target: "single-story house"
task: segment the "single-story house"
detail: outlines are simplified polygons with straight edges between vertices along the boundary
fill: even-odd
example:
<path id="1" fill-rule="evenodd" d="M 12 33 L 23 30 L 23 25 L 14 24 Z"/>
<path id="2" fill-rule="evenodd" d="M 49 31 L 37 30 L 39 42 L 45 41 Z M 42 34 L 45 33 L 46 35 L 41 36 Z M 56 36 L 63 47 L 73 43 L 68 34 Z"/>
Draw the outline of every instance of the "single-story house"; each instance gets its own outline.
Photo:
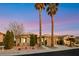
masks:
<path id="1" fill-rule="evenodd" d="M 30 45 L 30 35 L 28 34 L 23 34 L 16 37 L 16 45 Z"/>

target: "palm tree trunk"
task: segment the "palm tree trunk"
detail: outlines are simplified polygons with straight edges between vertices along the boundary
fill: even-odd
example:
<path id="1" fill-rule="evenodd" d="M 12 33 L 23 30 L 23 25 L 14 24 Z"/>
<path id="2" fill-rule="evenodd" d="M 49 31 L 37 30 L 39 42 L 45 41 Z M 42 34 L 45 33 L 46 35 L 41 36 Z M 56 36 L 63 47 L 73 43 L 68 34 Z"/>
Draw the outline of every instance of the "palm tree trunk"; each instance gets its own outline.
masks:
<path id="1" fill-rule="evenodd" d="M 40 8 L 39 13 L 39 46 L 41 46 L 41 40 L 42 28 L 42 15 L 41 14 L 42 10 Z"/>
<path id="2" fill-rule="evenodd" d="M 70 39 L 70 48 L 72 45 L 72 43 Z"/>
<path id="3" fill-rule="evenodd" d="M 54 18 L 55 17 L 51 16 L 51 47 L 54 47 L 54 37 L 53 39 L 54 33 Z"/>

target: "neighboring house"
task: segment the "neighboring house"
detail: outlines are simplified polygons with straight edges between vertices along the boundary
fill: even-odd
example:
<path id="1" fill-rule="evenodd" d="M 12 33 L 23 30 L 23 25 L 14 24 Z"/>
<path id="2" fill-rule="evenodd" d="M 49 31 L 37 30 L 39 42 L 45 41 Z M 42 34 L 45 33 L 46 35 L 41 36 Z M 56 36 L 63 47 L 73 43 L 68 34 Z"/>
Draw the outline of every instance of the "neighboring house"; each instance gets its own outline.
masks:
<path id="1" fill-rule="evenodd" d="M 79 36 L 76 36 L 76 44 L 79 44 Z"/>
<path id="2" fill-rule="evenodd" d="M 30 35 L 28 34 L 25 34 L 21 35 L 21 44 L 30 45 Z"/>
<path id="3" fill-rule="evenodd" d="M 70 46 L 71 42 L 74 46 L 75 42 L 75 37 L 71 35 L 68 35 L 63 38 L 64 41 L 64 45 Z"/>
<path id="4" fill-rule="evenodd" d="M 44 45 L 50 47 L 51 47 L 51 36 L 49 35 L 43 35 L 42 40 L 41 40 L 43 44 Z M 54 43 L 56 47 L 57 45 L 57 41 L 59 40 L 58 36 L 54 36 L 53 40 L 54 38 Z"/>
<path id="5" fill-rule="evenodd" d="M 51 45 L 51 37 L 48 35 L 43 35 L 42 39 L 41 40 L 43 45 L 50 47 Z"/>
<path id="6" fill-rule="evenodd" d="M 4 44 L 3 43 L 4 34 L 1 32 L 0 33 L 0 45 Z"/>
<path id="7" fill-rule="evenodd" d="M 28 34 L 23 34 L 21 35 L 16 37 L 17 46 L 18 44 L 21 45 L 30 45 L 30 35 Z"/>

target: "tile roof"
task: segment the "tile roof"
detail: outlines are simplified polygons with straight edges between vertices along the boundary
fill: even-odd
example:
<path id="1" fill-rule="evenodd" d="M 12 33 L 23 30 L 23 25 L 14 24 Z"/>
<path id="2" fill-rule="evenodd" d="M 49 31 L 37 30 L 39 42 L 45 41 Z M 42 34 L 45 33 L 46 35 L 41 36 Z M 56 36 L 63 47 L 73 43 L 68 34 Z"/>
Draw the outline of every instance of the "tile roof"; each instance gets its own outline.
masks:
<path id="1" fill-rule="evenodd" d="M 3 34 L 5 33 L 0 32 L 0 34 L 4 35 Z"/>

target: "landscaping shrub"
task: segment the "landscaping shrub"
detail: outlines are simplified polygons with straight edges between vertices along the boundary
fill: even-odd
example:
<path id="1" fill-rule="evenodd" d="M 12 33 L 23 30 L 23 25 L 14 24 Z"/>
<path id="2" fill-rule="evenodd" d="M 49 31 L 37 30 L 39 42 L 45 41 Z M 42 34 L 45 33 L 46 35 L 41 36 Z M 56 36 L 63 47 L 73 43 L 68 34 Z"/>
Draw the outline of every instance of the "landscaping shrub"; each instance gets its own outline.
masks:
<path id="1" fill-rule="evenodd" d="M 64 45 L 64 43 L 63 39 L 60 39 L 57 43 L 57 44 L 62 45 Z"/>
<path id="2" fill-rule="evenodd" d="M 30 46 L 33 46 L 31 47 L 35 46 L 35 45 L 37 42 L 37 35 L 35 35 L 31 34 L 30 37 Z"/>

